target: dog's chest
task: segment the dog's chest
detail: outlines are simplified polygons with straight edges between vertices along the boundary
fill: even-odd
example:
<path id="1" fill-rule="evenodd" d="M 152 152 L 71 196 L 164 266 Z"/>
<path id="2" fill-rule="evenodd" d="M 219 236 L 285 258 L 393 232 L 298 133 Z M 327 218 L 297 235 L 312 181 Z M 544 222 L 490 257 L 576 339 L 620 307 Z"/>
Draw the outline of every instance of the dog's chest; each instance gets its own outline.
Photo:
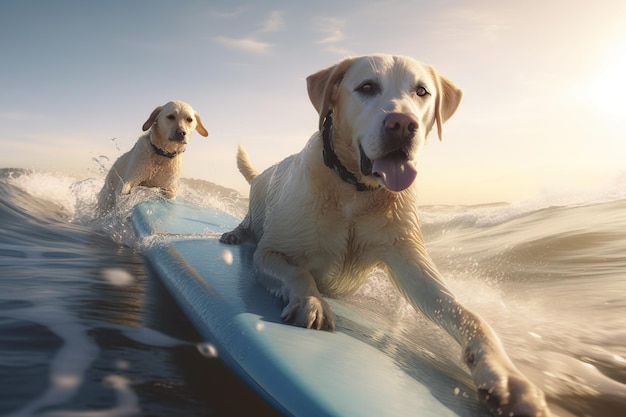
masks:
<path id="1" fill-rule="evenodd" d="M 177 180 L 178 176 L 178 167 L 179 163 L 178 158 L 168 158 L 157 156 L 152 159 L 149 171 L 142 185 L 149 186 L 155 186 L 163 188 L 164 186 L 168 186 Z"/>
<path id="2" fill-rule="evenodd" d="M 339 200 L 327 206 L 322 206 L 319 211 L 318 230 L 320 241 L 331 241 L 338 252 L 349 254 L 358 254 L 381 245 L 389 245 L 389 236 L 396 233 L 393 223 L 394 214 L 391 208 L 374 204 L 370 201 L 356 198 L 351 200 Z"/>
<path id="3" fill-rule="evenodd" d="M 393 228 L 389 228 L 389 213 L 384 210 L 372 212 L 371 208 L 364 209 L 363 205 L 356 201 L 336 206 L 335 210 L 325 210 L 319 220 L 315 233 L 318 244 L 315 250 L 308 253 L 309 268 L 313 273 L 318 283 L 326 293 L 333 294 L 347 293 L 353 290 L 352 286 L 358 286 L 367 273 L 381 261 L 381 248 L 388 247 L 393 244 Z"/>
<path id="4" fill-rule="evenodd" d="M 358 213 L 359 205 L 355 201 L 351 201 L 346 203 L 341 206 L 341 213 L 343 218 L 345 222 L 351 224 L 356 221 L 357 213 Z"/>

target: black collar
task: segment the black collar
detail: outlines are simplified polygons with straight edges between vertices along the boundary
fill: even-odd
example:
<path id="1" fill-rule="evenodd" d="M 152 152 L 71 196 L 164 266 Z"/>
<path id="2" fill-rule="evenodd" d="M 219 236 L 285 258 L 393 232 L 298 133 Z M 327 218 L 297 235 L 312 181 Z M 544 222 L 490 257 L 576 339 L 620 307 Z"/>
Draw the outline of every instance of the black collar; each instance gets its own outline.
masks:
<path id="1" fill-rule="evenodd" d="M 337 175 L 344 181 L 355 186 L 357 191 L 367 191 L 375 189 L 358 181 L 354 173 L 350 172 L 341 162 L 335 152 L 332 142 L 332 127 L 333 123 L 332 116 L 332 110 L 329 110 L 324 120 L 322 133 L 323 139 L 323 159 L 326 166 L 334 170 Z"/>
<path id="2" fill-rule="evenodd" d="M 153 144 L 148 135 L 147 139 L 150 144 L 154 150 L 156 154 L 165 157 L 172 159 L 178 155 L 178 152 L 167 152 Z"/>

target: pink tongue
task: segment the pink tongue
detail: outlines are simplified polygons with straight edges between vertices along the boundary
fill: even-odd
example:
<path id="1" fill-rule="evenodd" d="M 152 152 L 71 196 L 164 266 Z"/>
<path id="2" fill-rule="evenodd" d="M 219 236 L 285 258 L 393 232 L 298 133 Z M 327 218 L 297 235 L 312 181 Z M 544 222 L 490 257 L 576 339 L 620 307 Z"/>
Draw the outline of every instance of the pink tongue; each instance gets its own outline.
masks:
<path id="1" fill-rule="evenodd" d="M 372 172 L 380 175 L 386 188 L 392 191 L 399 192 L 404 190 L 412 184 L 417 174 L 417 171 L 413 163 L 399 156 L 392 156 L 379 160 L 374 160 L 372 168 Z"/>

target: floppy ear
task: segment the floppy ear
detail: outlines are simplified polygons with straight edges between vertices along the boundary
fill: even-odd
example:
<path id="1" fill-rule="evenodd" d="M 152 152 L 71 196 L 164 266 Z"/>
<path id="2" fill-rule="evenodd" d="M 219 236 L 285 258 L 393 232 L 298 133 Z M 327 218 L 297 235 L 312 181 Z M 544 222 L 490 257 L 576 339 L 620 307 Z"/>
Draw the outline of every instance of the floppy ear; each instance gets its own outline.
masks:
<path id="1" fill-rule="evenodd" d="M 198 113 L 194 113 L 196 120 L 197 124 L 196 129 L 201 136 L 207 137 L 209 134 L 205 127 L 203 125 L 200 117 Z"/>
<path id="2" fill-rule="evenodd" d="M 163 107 L 164 106 L 159 106 L 153 110 L 147 121 L 143 124 L 142 129 L 143 131 L 147 131 L 154 123 L 158 115 L 161 111 Z"/>
<path id="3" fill-rule="evenodd" d="M 322 129 L 324 119 L 333 102 L 336 98 L 337 88 L 343 77 L 352 64 L 353 59 L 348 58 L 333 66 L 329 67 L 309 76 L 306 78 L 308 94 L 312 103 L 319 115 L 319 129 Z"/>
<path id="4" fill-rule="evenodd" d="M 438 136 L 441 141 L 442 138 L 442 126 L 455 112 L 462 98 L 462 91 L 449 80 L 438 73 L 434 68 L 430 67 L 431 73 L 435 82 L 437 90 L 435 120 L 436 120 Z"/>

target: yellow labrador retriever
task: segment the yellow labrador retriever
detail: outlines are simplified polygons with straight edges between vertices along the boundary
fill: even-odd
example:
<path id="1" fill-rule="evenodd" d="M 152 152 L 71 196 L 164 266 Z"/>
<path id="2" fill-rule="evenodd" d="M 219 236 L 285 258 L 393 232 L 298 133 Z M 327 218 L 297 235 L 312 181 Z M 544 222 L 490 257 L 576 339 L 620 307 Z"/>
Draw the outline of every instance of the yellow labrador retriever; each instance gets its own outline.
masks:
<path id="1" fill-rule="evenodd" d="M 193 130 L 197 130 L 200 135 L 205 137 L 209 134 L 203 125 L 200 117 L 189 104 L 175 100 L 155 108 L 143 126 L 143 131 L 149 131 L 140 137 L 132 149 L 118 158 L 108 173 L 103 187 L 99 194 L 97 211 L 99 215 L 106 214 L 114 206 L 117 196 L 130 193 L 131 188 L 136 186 L 157 187 L 162 189 L 166 198 L 172 198 L 176 195 L 182 154 L 185 150 L 190 135 Z"/>
<path id="2" fill-rule="evenodd" d="M 523 376 L 506 354 L 496 334 L 483 320 L 460 304 L 448 288 L 426 250 L 419 225 L 413 186 L 416 175 L 415 158 L 432 128 L 436 126 L 440 138 L 443 123 L 453 115 L 461 99 L 461 91 L 432 68 L 406 57 L 375 55 L 344 60 L 307 78 L 309 96 L 320 117 L 320 131 L 314 134 L 300 153 L 290 156 L 259 175 L 252 167 L 243 148 L 238 151 L 238 167 L 251 185 L 249 212 L 237 228 L 221 237 L 221 242 L 234 244 L 249 240 L 255 242 L 254 265 L 260 280 L 268 290 L 286 302 L 282 315 L 284 320 L 302 327 L 333 330 L 335 326 L 333 312 L 322 296 L 341 296 L 351 293 L 363 282 L 374 267 L 384 268 L 395 285 L 412 305 L 442 327 L 462 346 L 464 361 L 471 371 L 480 399 L 493 414 L 499 416 L 546 416 L 550 415 L 542 392 Z"/>

